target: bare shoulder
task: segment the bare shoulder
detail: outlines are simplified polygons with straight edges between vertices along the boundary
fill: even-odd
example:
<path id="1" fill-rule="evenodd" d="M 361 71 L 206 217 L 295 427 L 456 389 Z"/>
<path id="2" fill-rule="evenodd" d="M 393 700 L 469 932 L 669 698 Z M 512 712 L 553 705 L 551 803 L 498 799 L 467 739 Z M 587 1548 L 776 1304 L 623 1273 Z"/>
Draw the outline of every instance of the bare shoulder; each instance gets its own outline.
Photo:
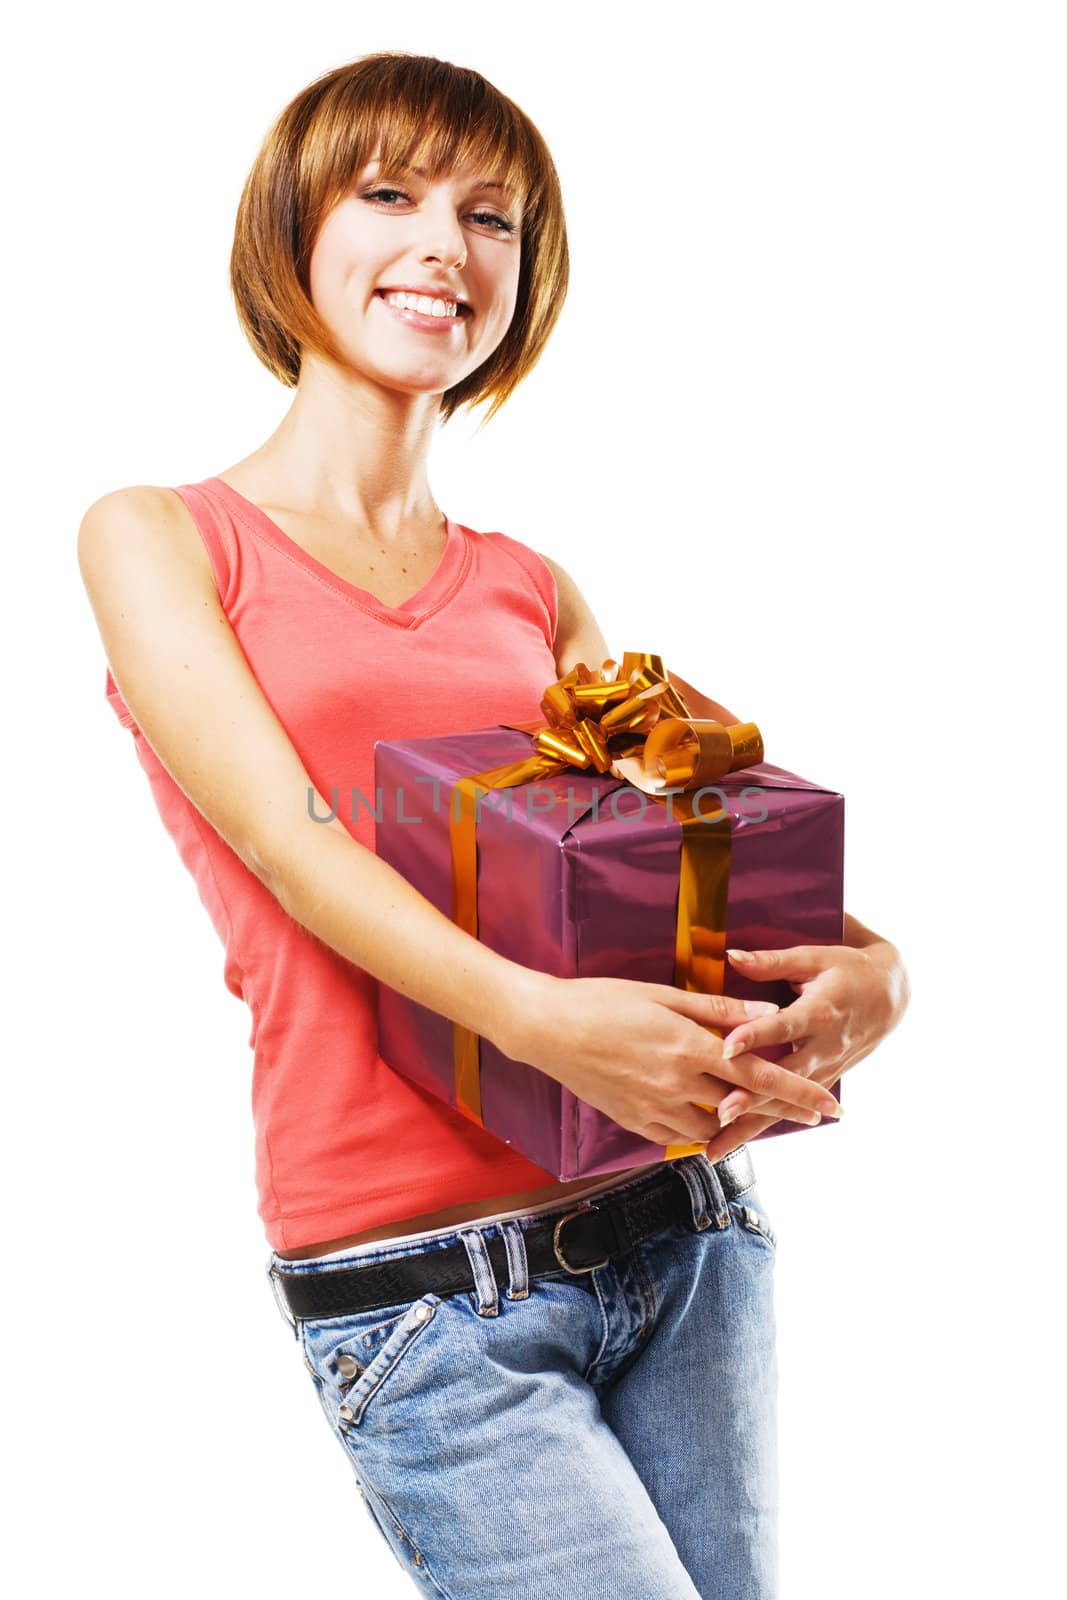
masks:
<path id="1" fill-rule="evenodd" d="M 561 600 L 564 587 L 576 588 L 574 581 L 567 572 L 560 564 L 543 552 L 536 552 L 540 558 L 549 568 L 555 577 Z"/>
<path id="2" fill-rule="evenodd" d="M 94 501 L 85 511 L 78 530 L 77 551 L 82 578 L 92 596 L 104 588 L 109 578 L 144 562 L 165 566 L 173 573 L 183 572 L 188 580 L 214 590 L 214 579 L 208 555 L 188 508 L 174 489 L 153 485 L 137 485 L 111 490 Z"/>
<path id="3" fill-rule="evenodd" d="M 289 860 L 298 843 L 285 819 L 299 813 L 292 800 L 308 794 L 312 780 L 253 672 L 221 604 L 206 547 L 182 497 L 171 489 L 138 485 L 103 495 L 85 511 L 78 534 L 79 561 L 111 673 L 132 718 L 163 766 L 192 803 L 249 868 L 266 882 L 273 882 L 275 861 Z"/>
<path id="4" fill-rule="evenodd" d="M 558 616 L 554 650 L 557 667 L 562 675 L 580 660 L 592 669 L 598 668 L 610 655 L 609 647 L 591 605 L 570 573 L 560 564 L 541 552 L 537 552 L 552 572 L 556 580 L 558 599 Z"/>

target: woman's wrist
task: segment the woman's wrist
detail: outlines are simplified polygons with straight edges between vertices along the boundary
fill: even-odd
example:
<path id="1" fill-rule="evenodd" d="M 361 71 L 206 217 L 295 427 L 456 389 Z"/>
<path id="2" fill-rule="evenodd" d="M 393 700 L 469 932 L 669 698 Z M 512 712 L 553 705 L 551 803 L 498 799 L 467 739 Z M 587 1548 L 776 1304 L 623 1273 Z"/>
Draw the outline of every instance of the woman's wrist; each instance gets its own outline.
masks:
<path id="1" fill-rule="evenodd" d="M 535 1025 L 551 1008 L 553 992 L 562 980 L 551 975 L 510 960 L 505 960 L 505 970 L 496 989 L 496 1000 L 482 1032 L 510 1060 L 528 1060 L 528 1041 Z"/>
<path id="2" fill-rule="evenodd" d="M 864 954 L 884 973 L 888 1016 L 885 1030 L 886 1034 L 897 1026 L 907 1009 L 911 996 L 909 976 L 899 950 L 890 941 L 880 938 L 863 946 Z"/>
<path id="3" fill-rule="evenodd" d="M 909 976 L 899 950 L 892 943 L 865 925 L 857 917 L 845 912 L 843 927 L 843 943 L 851 948 L 861 950 L 867 959 L 884 974 L 886 1011 L 885 1033 L 892 1031 L 904 1015 L 911 997 Z"/>

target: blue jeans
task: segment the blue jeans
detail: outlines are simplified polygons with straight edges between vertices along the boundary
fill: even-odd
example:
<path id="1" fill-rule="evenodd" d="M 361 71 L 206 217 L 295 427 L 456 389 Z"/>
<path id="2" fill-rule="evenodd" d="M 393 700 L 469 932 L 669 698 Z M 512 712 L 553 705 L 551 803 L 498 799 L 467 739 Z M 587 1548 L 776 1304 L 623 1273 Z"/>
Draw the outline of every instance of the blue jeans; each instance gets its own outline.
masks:
<path id="1" fill-rule="evenodd" d="M 470 1228 L 400 1249 L 386 1240 L 362 1264 L 464 1241 L 478 1287 L 338 1317 L 299 1319 L 293 1326 L 325 1415 L 355 1476 L 367 1509 L 397 1559 L 425 1595 L 467 1600 L 773 1600 L 777 1595 L 777 1366 L 773 1293 L 775 1236 L 755 1186 L 727 1202 L 715 1166 L 701 1153 L 670 1163 L 691 1198 L 691 1215 L 585 1276 L 594 1293 L 565 1270 L 527 1281 L 523 1231 L 571 1208 Z M 510 1284 L 499 1288 L 485 1253 L 485 1235 L 500 1231 L 508 1242 Z M 272 1252 L 266 1271 L 324 1270 L 312 1262 L 284 1261 Z M 656 1181 L 651 1172 L 597 1195 L 598 1202 Z M 343 1388 L 336 1357 L 348 1353 L 363 1371 Z"/>

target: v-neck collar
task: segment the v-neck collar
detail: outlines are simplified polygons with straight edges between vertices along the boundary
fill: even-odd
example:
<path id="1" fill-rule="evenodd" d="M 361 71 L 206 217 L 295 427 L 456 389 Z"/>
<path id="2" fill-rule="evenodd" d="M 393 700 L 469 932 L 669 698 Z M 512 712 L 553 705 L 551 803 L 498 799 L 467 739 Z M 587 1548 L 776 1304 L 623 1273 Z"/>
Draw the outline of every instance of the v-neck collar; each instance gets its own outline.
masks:
<path id="1" fill-rule="evenodd" d="M 355 606 L 387 623 L 404 628 L 414 628 L 447 603 L 466 577 L 471 559 L 470 541 L 461 525 L 446 516 L 447 540 L 438 565 L 430 576 L 416 591 L 397 606 L 386 605 L 371 592 L 348 581 L 326 566 L 297 543 L 257 505 L 218 476 L 204 479 L 200 486 L 214 492 L 245 526 Z"/>

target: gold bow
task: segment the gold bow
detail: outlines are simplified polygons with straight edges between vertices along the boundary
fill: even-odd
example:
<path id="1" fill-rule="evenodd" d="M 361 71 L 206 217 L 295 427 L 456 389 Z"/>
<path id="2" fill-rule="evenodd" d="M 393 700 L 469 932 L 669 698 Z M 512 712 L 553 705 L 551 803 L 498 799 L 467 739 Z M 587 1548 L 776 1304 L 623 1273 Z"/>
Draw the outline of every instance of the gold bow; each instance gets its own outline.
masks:
<path id="1" fill-rule="evenodd" d="M 626 651 L 621 667 L 610 658 L 595 672 L 581 662 L 547 688 L 540 705 L 546 721 L 503 724 L 531 734 L 535 752 L 524 759 L 456 780 L 451 789 L 452 919 L 471 936 L 478 937 L 476 824 L 479 792 L 527 784 L 572 768 L 608 772 L 673 808 L 681 823 L 682 838 L 673 983 L 692 992 L 722 994 L 725 974 L 726 911 L 731 847 L 731 821 L 728 809 L 709 816 L 694 811 L 692 792 L 735 770 L 763 761 L 763 738 L 754 722 L 726 726 L 714 720 L 692 718 L 682 695 L 669 680 L 659 655 Z M 455 1107 L 481 1127 L 479 1034 L 454 1023 Z M 666 1145 L 667 1160 L 705 1149 L 703 1144 Z"/>

